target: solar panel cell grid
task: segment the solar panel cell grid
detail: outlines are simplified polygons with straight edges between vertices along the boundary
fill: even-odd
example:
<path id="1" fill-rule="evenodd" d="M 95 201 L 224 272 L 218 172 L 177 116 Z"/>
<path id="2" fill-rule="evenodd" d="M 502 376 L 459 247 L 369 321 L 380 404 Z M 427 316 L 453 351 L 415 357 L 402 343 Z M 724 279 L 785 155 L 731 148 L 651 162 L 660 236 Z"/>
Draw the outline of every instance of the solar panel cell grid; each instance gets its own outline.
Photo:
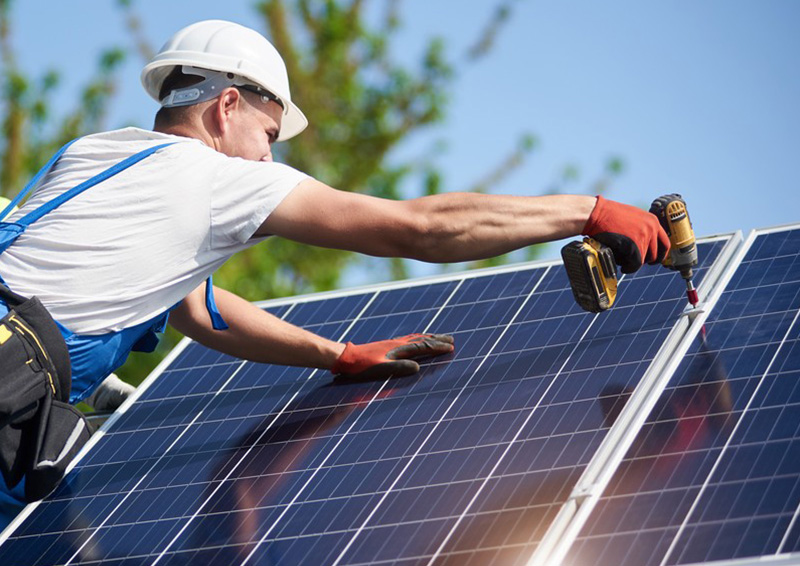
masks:
<path id="1" fill-rule="evenodd" d="M 41 504 L 0 549 L 0 563 L 13 554 L 40 566 L 114 559 L 129 564 L 175 563 L 336 564 L 483 564 L 493 560 L 524 564 L 604 437 L 623 397 L 636 386 L 685 303 L 683 288 L 675 275 L 651 267 L 623 280 L 618 306 L 599 318 L 581 312 L 574 302 L 562 269 L 539 267 L 434 284 L 295 303 L 279 311 L 286 319 L 333 338 L 363 342 L 421 330 L 454 333 L 459 348 L 454 355 L 427 362 L 419 376 L 382 383 L 335 384 L 318 372 L 245 363 L 191 345 L 114 425 L 54 496 Z M 698 281 L 724 245 L 722 240 L 703 245 Z"/>
<path id="2" fill-rule="evenodd" d="M 797 323 L 800 295 L 800 230 L 767 233 L 756 239 L 706 322 L 705 333 L 697 338 L 656 406 L 570 552 L 566 564 L 684 564 L 797 551 L 797 511 L 800 504 L 800 408 L 795 390 L 800 361 L 800 327 Z"/>

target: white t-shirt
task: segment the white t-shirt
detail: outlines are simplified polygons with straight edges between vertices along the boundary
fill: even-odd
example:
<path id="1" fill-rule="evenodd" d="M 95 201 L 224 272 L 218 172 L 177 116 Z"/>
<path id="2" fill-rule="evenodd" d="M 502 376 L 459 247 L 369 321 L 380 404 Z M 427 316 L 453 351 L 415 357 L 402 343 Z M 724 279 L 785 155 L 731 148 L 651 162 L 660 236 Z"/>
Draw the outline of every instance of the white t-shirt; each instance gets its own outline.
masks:
<path id="1" fill-rule="evenodd" d="M 72 331 L 83 334 L 102 334 L 134 326 L 160 314 L 184 298 L 237 251 L 243 250 L 264 238 L 251 238 L 260 225 L 294 187 L 309 176 L 283 164 L 251 161 L 225 156 L 197 140 L 133 128 L 85 136 L 68 149 L 22 208 L 7 220 L 12 221 L 136 152 L 167 142 L 177 142 L 71 199 L 30 226 L 14 245 L 0 255 L 0 274 L 14 291 L 27 296 L 37 295 L 56 319 Z"/>

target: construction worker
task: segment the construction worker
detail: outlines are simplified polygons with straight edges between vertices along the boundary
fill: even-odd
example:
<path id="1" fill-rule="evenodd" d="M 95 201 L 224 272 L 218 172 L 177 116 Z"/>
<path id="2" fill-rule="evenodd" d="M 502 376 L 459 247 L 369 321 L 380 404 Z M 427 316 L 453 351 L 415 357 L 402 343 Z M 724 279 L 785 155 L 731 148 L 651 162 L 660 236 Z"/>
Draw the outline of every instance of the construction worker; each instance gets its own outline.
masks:
<path id="1" fill-rule="evenodd" d="M 118 380 L 99 385 L 134 349 L 149 350 L 167 320 L 183 334 L 216 350 L 252 361 L 321 368 L 356 378 L 376 378 L 414 374 L 419 368 L 414 359 L 453 351 L 451 336 L 415 335 L 362 345 L 336 343 L 284 322 L 231 293 L 211 286 L 210 275 L 232 255 L 274 234 L 308 244 L 354 251 L 374 256 L 412 258 L 430 262 L 459 262 L 491 257 L 533 244 L 586 233 L 609 245 L 626 273 L 662 259 L 670 244 L 654 215 L 599 197 L 568 195 L 529 197 L 452 193 L 396 202 L 338 190 L 288 166 L 273 162 L 272 144 L 295 137 L 307 127 L 306 117 L 292 100 L 284 61 L 274 47 L 259 33 L 234 23 L 215 20 L 196 23 L 177 32 L 144 68 L 141 79 L 148 94 L 160 103 L 153 130 L 130 128 L 85 136 L 61 149 L 33 182 L 42 181 L 29 199 L 0 226 L 0 281 L 21 298 L 37 296 L 58 327 L 68 349 L 71 375 L 70 404 L 110 388 L 110 409 L 128 393 Z M 28 475 L 5 500 L 7 518 L 25 499 L 52 488 L 51 484 L 20 495 L 19 485 L 32 483 Z M 476 109 L 475 121 L 491 121 L 491 105 Z M 0 317 L 18 300 L 0 300 Z"/>

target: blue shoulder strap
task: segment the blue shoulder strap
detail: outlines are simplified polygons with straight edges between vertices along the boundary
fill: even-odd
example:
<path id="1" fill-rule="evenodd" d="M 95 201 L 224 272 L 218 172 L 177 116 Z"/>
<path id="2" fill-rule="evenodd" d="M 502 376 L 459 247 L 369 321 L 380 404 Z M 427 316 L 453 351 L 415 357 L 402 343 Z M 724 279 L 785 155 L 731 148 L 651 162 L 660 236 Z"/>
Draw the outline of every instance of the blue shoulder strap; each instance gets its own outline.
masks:
<path id="1" fill-rule="evenodd" d="M 213 285 L 212 276 L 209 276 L 206 282 L 205 300 L 206 308 L 210 317 L 212 322 L 212 326 L 214 330 L 227 330 L 229 327 L 223 318 L 216 304 L 213 291 Z"/>
<path id="2" fill-rule="evenodd" d="M 114 165 L 49 201 L 16 222 L 18 224 L 26 227 L 33 223 L 65 202 L 71 199 L 95 185 L 113 176 L 135 164 L 163 148 L 176 142 L 171 142 L 151 147 L 135 154 Z"/>
<path id="3" fill-rule="evenodd" d="M 36 174 L 16 196 L 6 207 L 0 214 L 0 221 L 6 218 L 9 213 L 17 206 L 34 187 L 36 187 L 41 180 L 63 154 L 77 139 L 73 139 L 61 147 Z"/>

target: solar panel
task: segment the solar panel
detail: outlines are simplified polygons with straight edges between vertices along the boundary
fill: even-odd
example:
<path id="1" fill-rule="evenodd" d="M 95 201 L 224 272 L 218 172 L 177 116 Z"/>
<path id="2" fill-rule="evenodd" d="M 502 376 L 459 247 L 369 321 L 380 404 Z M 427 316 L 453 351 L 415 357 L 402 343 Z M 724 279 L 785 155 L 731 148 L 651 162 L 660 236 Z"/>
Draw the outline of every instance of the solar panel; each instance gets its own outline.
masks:
<path id="1" fill-rule="evenodd" d="M 731 270 L 730 279 L 684 357 L 568 553 L 564 564 L 654 565 L 703 563 L 724 560 L 726 564 L 751 564 L 755 558 L 782 564 L 800 564 L 800 400 L 800 228 L 763 231 L 752 236 L 743 250 L 741 262 Z"/>
<path id="2" fill-rule="evenodd" d="M 548 262 L 356 291 L 265 303 L 264 307 L 285 319 L 333 339 L 363 342 L 419 331 L 452 333 L 458 346 L 455 354 L 425 363 L 418 377 L 357 384 L 335 384 L 323 372 L 243 362 L 187 342 L 142 387 L 137 400 L 112 420 L 52 497 L 29 509 L 6 533 L 0 552 L 1 564 L 271 564 L 524 564 L 530 558 L 605 438 L 629 391 L 636 389 L 672 332 L 686 305 L 684 287 L 677 275 L 652 266 L 622 279 L 616 307 L 597 317 L 577 308 L 561 266 Z M 702 293 L 704 279 L 721 271 L 735 245 L 728 237 L 702 242 L 697 279 Z"/>

